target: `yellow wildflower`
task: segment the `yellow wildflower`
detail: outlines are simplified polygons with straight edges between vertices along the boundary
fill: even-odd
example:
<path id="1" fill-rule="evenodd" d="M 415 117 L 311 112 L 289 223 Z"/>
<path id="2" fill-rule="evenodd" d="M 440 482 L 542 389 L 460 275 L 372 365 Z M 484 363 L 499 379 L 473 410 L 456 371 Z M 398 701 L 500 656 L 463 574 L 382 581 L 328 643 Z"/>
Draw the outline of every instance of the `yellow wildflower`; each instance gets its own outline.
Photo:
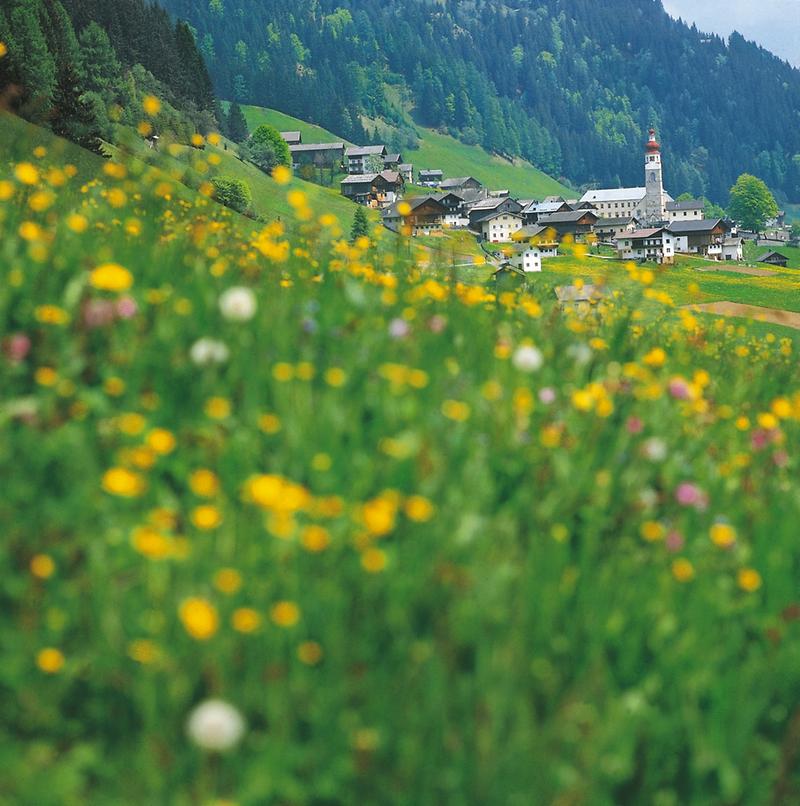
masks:
<path id="1" fill-rule="evenodd" d="M 208 600 L 198 597 L 187 598 L 179 607 L 179 617 L 185 629 L 189 635 L 197 640 L 209 640 L 218 630 L 219 620 L 216 608 Z"/>
<path id="2" fill-rule="evenodd" d="M 50 674 L 58 673 L 63 667 L 65 663 L 65 658 L 62 652 L 56 648 L 48 647 L 39 651 L 36 658 L 37 665 L 41 671 Z"/>

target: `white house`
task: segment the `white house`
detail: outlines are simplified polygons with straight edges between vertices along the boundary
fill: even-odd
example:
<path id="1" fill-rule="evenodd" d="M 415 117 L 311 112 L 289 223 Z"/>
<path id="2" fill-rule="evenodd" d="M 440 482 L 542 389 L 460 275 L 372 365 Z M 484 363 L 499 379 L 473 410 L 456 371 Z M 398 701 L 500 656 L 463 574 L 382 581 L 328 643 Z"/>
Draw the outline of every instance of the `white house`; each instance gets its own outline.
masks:
<path id="1" fill-rule="evenodd" d="M 495 243 L 508 243 L 512 241 L 512 235 L 522 228 L 522 214 L 509 211 L 488 214 L 478 222 L 479 231 L 484 241 Z"/>
<path id="2" fill-rule="evenodd" d="M 666 205 L 666 219 L 668 222 L 692 220 L 700 220 L 704 218 L 704 202 L 701 200 L 668 202 Z"/>
<path id="3" fill-rule="evenodd" d="M 542 272 L 542 254 L 538 248 L 534 246 L 528 245 L 510 256 L 509 261 L 512 265 L 523 270 L 525 273 Z"/>
<path id="4" fill-rule="evenodd" d="M 644 203 L 646 192 L 645 187 L 587 191 L 581 198 L 580 203 L 588 202 L 594 206 L 594 212 L 601 218 L 615 218 L 632 217 L 642 220 L 644 216 Z"/>
<path id="5" fill-rule="evenodd" d="M 638 230 L 619 236 L 616 241 L 618 255 L 622 260 L 650 261 L 665 264 L 670 264 L 674 262 L 676 236 L 667 228 L 662 227 Z"/>
<path id="6" fill-rule="evenodd" d="M 353 147 L 347 148 L 344 155 L 348 173 L 352 175 L 363 175 L 370 173 L 370 166 L 368 162 L 370 157 L 376 157 L 381 164 L 387 153 L 385 145 L 373 145 L 375 146 Z"/>
<path id="7" fill-rule="evenodd" d="M 739 237 L 730 237 L 722 240 L 722 246 L 721 259 L 724 261 L 735 261 L 739 262 L 743 260 L 744 256 L 743 251 L 743 240 Z"/>

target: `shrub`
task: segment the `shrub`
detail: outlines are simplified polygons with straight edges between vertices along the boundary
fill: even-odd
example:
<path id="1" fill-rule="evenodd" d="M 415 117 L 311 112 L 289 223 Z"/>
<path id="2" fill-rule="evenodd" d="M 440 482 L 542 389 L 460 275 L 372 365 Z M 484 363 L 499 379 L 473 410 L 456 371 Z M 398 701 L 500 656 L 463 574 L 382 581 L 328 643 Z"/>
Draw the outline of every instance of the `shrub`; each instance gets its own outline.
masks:
<path id="1" fill-rule="evenodd" d="M 226 206 L 239 212 L 244 212 L 252 205 L 252 196 L 251 191 L 247 183 L 241 180 L 235 178 L 224 176 L 212 178 L 212 183 L 214 187 L 214 196 L 217 201 Z"/>

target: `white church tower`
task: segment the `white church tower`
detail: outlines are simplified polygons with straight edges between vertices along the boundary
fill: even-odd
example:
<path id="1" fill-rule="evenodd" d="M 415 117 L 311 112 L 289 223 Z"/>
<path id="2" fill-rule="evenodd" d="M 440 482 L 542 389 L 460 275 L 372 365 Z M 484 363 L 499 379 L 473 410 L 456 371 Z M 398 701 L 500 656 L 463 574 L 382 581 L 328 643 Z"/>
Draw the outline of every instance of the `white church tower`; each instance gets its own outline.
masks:
<path id="1" fill-rule="evenodd" d="M 660 145 L 656 139 L 656 131 L 651 128 L 649 132 L 649 140 L 646 147 L 645 163 L 646 179 L 646 193 L 644 201 L 644 215 L 646 223 L 651 225 L 663 222 L 666 218 L 666 200 L 663 185 L 662 167 Z"/>

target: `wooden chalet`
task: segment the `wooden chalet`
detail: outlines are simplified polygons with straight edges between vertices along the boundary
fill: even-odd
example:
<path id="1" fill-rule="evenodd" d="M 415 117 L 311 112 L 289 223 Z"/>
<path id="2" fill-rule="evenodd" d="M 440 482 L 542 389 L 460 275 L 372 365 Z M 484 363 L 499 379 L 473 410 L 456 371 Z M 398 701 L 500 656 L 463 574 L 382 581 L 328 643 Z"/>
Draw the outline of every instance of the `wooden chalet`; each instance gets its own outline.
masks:
<path id="1" fill-rule="evenodd" d="M 732 227 L 722 219 L 703 219 L 699 220 L 679 221 L 670 222 L 668 228 L 676 237 L 676 252 L 688 254 L 696 254 L 717 259 L 721 258 L 724 240 L 728 237 Z"/>
<path id="2" fill-rule="evenodd" d="M 441 231 L 447 214 L 447 208 L 439 199 L 433 196 L 421 196 L 407 199 L 394 203 L 383 212 L 383 222 L 386 227 L 395 231 L 401 231 L 404 227 L 408 227 L 408 233 L 415 236 Z M 407 204 L 411 211 L 402 216 L 398 208 Z"/>
<path id="3" fill-rule="evenodd" d="M 285 131 L 280 133 L 281 138 L 290 146 L 296 145 L 300 145 L 302 142 L 302 136 L 300 131 Z"/>
<path id="4" fill-rule="evenodd" d="M 442 191 L 452 191 L 459 192 L 465 190 L 479 191 L 483 188 L 483 184 L 478 180 L 471 176 L 463 177 L 451 178 L 444 180 L 439 184 Z"/>
<path id="5" fill-rule="evenodd" d="M 421 186 L 432 187 L 438 187 L 443 179 L 443 171 L 438 169 L 424 169 L 419 171 L 419 183 Z"/>
<path id="6" fill-rule="evenodd" d="M 343 160 L 346 145 L 342 142 L 306 144 L 290 145 L 289 150 L 293 164 L 297 166 L 306 165 L 313 165 L 317 167 L 341 167 Z"/>
<path id="7" fill-rule="evenodd" d="M 572 207 L 562 199 L 557 201 L 532 201 L 525 205 L 522 210 L 523 220 L 526 225 L 533 225 L 538 223 L 540 216 L 563 212 L 572 212 Z"/>
<path id="8" fill-rule="evenodd" d="M 776 251 L 768 251 L 758 257 L 756 262 L 778 267 L 785 268 L 788 266 L 788 258 L 784 255 Z"/>
<path id="9" fill-rule="evenodd" d="M 541 226 L 553 229 L 560 238 L 570 235 L 576 238 L 584 237 L 592 232 L 600 217 L 590 210 L 582 210 L 568 212 L 558 212 L 546 215 L 539 215 L 537 223 Z"/>
<path id="10" fill-rule="evenodd" d="M 375 207 L 381 207 L 394 203 L 404 187 L 404 182 L 399 173 L 391 171 L 384 171 L 377 174 L 350 175 L 340 182 L 342 195 L 360 204 Z"/>

